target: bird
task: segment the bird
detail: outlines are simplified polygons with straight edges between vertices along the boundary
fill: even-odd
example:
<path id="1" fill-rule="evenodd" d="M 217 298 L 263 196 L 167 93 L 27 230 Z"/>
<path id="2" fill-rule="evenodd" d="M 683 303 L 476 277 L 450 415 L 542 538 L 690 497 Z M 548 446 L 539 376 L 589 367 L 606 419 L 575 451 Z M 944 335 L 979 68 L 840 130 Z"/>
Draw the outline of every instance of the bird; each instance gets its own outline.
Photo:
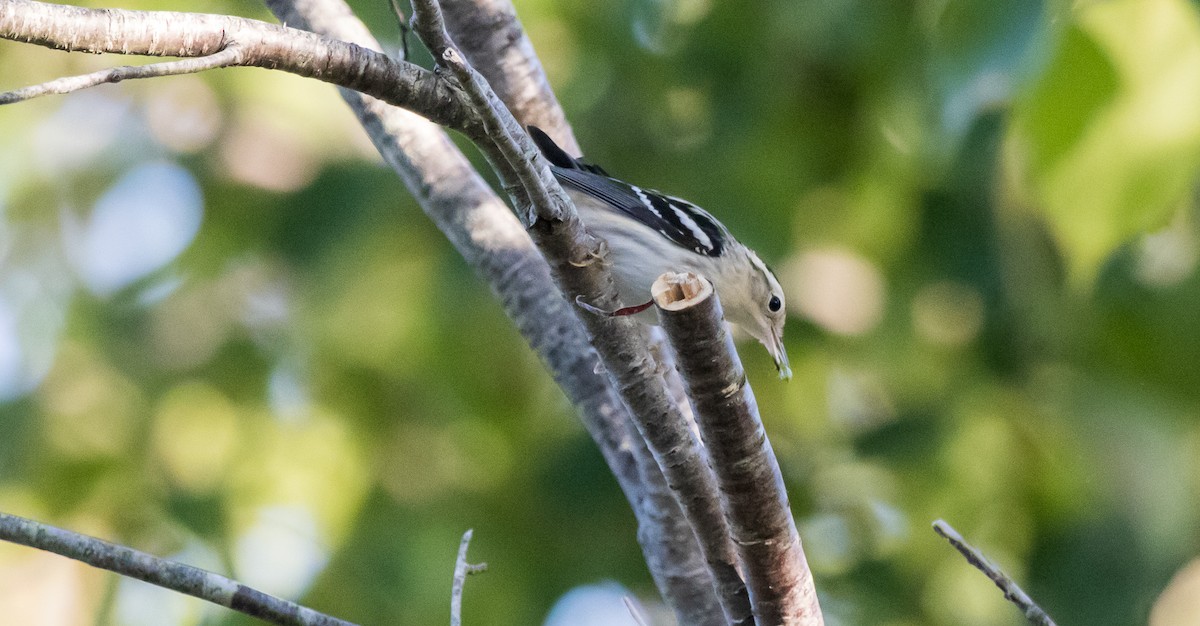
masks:
<path id="1" fill-rule="evenodd" d="M 664 272 L 692 272 L 708 278 L 717 293 L 727 320 L 758 340 L 769 352 L 781 379 L 790 379 L 792 372 L 783 339 L 786 311 L 785 295 L 776 276 L 754 251 L 738 241 L 720 221 L 691 202 L 614 178 L 602 168 L 569 155 L 539 128 L 529 125 L 528 132 L 553 173 L 574 204 L 584 225 L 607 243 L 611 269 L 622 303 L 647 303 L 609 313 L 579 302 L 590 311 L 609 314 L 637 313 L 649 306 L 651 285 Z"/>

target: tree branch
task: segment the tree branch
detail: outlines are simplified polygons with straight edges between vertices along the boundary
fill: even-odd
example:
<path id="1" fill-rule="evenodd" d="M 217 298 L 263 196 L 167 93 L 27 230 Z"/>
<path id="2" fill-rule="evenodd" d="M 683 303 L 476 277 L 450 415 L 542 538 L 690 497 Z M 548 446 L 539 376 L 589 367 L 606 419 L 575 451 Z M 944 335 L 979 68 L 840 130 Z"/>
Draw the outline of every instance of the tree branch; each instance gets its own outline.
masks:
<path id="1" fill-rule="evenodd" d="M 579 153 L 577 142 L 514 8 L 509 0 L 440 0 L 450 36 L 523 127 L 533 124 L 548 132 L 566 149 Z M 642 472 L 641 501 L 630 500 L 639 521 L 638 537 L 649 568 L 663 598 L 675 613 L 678 623 L 685 625 L 723 626 L 726 622 L 715 593 L 712 575 L 706 566 L 695 535 L 640 434 L 635 430 L 631 436 L 632 451 Z M 672 398 L 691 424 L 690 406 L 673 366 L 661 332 L 651 332 L 650 340 L 658 358 Z"/>
<path id="2" fill-rule="evenodd" d="M 350 623 L 245 586 L 231 579 L 191 566 L 163 559 L 123 546 L 5 513 L 0 513 L 0 539 L 57 554 L 103 569 L 192 596 L 280 626 L 355 626 Z"/>
<path id="3" fill-rule="evenodd" d="M 447 29 L 467 59 L 486 79 L 488 83 L 522 126 L 535 125 L 549 133 L 559 146 L 576 155 L 581 151 L 562 109 L 552 90 L 541 64 L 510 0 L 440 0 Z"/>
<path id="4" fill-rule="evenodd" d="M 820 625 L 824 623 L 812 579 L 789 506 L 782 476 L 760 418 L 757 406 L 726 325 L 717 295 L 709 281 L 697 275 L 665 273 L 651 287 L 661 323 L 676 354 L 678 366 L 693 403 L 698 424 L 718 480 L 724 508 L 740 558 L 757 624 Z"/>
<path id="5" fill-rule="evenodd" d="M 531 225 L 538 219 L 560 221 L 574 216 L 573 208 L 549 171 L 548 166 L 522 127 L 488 84 L 485 78 L 475 70 L 458 49 L 449 35 L 437 0 L 413 0 L 414 17 L 413 26 L 441 66 L 448 68 L 483 121 L 490 142 L 507 165 L 508 173 L 521 184 L 531 205 L 525 216 L 525 225 Z M 585 240 L 591 238 L 580 228 L 580 233 Z M 594 244 L 586 249 L 594 250 Z"/>
<path id="6" fill-rule="evenodd" d="M 451 596 L 451 613 L 450 622 L 451 626 L 461 626 L 462 600 L 466 577 L 469 575 L 486 571 L 487 563 L 475 564 L 467 563 L 467 552 L 473 533 L 473 529 L 468 529 L 461 538 L 454 571 Z"/>
<path id="7" fill-rule="evenodd" d="M 540 217 L 533 233 L 541 249 L 552 262 L 553 274 L 569 294 L 607 308 L 618 303 L 615 287 L 604 263 L 599 242 L 585 231 L 566 198 L 524 132 L 481 79 L 451 45 L 441 49 L 441 59 L 468 92 L 464 99 L 462 91 L 434 74 L 362 48 L 248 20 L 218 16 L 176 13 L 90 10 L 22 0 L 0 2 L 0 37 L 71 50 L 177 56 L 204 56 L 223 49 L 233 41 L 244 48 L 243 64 L 279 69 L 316 78 L 362 92 L 418 112 L 443 125 L 461 130 L 484 148 L 525 215 Z M 632 320 L 613 320 L 582 316 L 625 403 L 633 408 L 639 430 L 646 439 L 700 541 L 705 557 L 714 573 L 725 610 L 738 622 L 746 592 L 736 571 L 734 551 L 720 512 L 713 478 L 678 407 L 672 401 Z M 484 127 L 490 128 L 491 140 L 484 140 Z"/>
<path id="8" fill-rule="evenodd" d="M 982 552 L 967 542 L 954 528 L 940 518 L 933 523 L 933 530 L 940 536 L 946 539 L 967 561 L 971 565 L 982 572 L 1003 592 L 1005 599 L 1017 606 L 1029 621 L 1036 626 L 1056 626 L 1052 618 L 1021 589 L 1018 584 L 985 557 Z"/>
<path id="9" fill-rule="evenodd" d="M 603 374 L 598 373 L 599 360 L 580 321 L 555 286 L 549 268 L 516 218 L 500 201 L 440 128 L 413 114 L 350 90 L 341 93 L 358 117 L 378 150 L 402 179 L 425 212 L 496 296 L 502 307 L 566 393 L 625 494 L 638 520 L 638 539 L 650 571 L 666 601 L 673 606 L 683 625 L 714 626 L 724 624 L 711 579 L 690 525 L 683 516 L 656 463 L 629 419 L 628 411 Z M 380 46 L 342 0 L 267 0 L 267 5 L 282 21 L 375 50 Z"/>
<path id="10" fill-rule="evenodd" d="M 577 311 L 588 330 L 605 366 L 656 459 L 694 531 L 714 577 L 723 610 L 731 623 L 742 624 L 751 620 L 745 588 L 736 567 L 736 554 L 720 507 L 714 477 L 705 462 L 697 440 L 669 392 L 635 322 L 625 317 L 601 317 Z M 601 308 L 620 309 L 616 289 L 599 241 L 585 230 L 574 209 L 527 134 L 487 84 L 460 53 L 447 33 L 437 0 L 414 0 L 414 29 L 440 62 L 449 68 L 478 110 L 495 151 L 477 142 L 492 159 L 505 182 L 519 181 L 527 195 L 514 198 L 520 208 L 525 199 L 533 205 L 523 211 L 532 223 L 531 232 L 539 248 L 550 261 L 559 285 L 572 302 L 579 297 Z"/>
<path id="11" fill-rule="evenodd" d="M 235 43 L 211 55 L 177 61 L 158 63 L 141 66 L 124 66 L 106 69 L 87 74 L 56 79 L 48 82 L 7 92 L 0 93 L 0 105 L 14 103 L 46 95 L 61 95 L 108 83 L 116 83 L 124 80 L 150 78 L 195 73 L 218 68 L 239 65 L 242 51 Z"/>
<path id="12" fill-rule="evenodd" d="M 303 31 L 232 16 L 187 13 L 134 11 L 114 9 L 99 10 L 24 0 L 5 0 L 0 3 L 0 38 L 71 51 L 178 57 L 210 57 L 231 47 L 240 49 L 236 65 L 274 69 L 317 79 L 361 92 L 416 112 L 439 124 L 462 131 L 469 136 L 479 135 L 479 123 L 460 92 L 432 73 L 411 63 L 395 60 L 382 53 Z"/>

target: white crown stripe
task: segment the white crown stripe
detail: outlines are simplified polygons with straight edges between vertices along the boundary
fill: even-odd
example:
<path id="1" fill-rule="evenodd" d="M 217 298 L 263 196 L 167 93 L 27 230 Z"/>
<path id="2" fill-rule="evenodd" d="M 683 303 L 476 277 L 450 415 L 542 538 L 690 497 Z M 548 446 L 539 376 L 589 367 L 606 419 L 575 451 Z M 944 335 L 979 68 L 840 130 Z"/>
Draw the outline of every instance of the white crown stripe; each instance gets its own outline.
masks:
<path id="1" fill-rule="evenodd" d="M 748 256 L 755 267 L 765 275 L 773 275 L 773 274 L 761 259 L 757 255 L 757 254 L 751 251 Z"/>

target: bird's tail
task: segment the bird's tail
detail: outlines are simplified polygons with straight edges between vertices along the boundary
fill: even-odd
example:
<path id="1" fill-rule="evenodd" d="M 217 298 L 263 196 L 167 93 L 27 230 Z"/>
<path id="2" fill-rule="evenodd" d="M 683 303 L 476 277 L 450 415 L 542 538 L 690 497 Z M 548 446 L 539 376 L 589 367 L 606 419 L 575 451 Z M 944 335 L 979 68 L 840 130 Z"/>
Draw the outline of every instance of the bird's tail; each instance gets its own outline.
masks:
<path id="1" fill-rule="evenodd" d="M 601 167 L 572 157 L 554 142 L 546 133 L 536 126 L 530 125 L 526 127 L 535 144 L 543 155 L 553 166 L 565 169 L 580 170 L 604 176 L 609 176 Z"/>

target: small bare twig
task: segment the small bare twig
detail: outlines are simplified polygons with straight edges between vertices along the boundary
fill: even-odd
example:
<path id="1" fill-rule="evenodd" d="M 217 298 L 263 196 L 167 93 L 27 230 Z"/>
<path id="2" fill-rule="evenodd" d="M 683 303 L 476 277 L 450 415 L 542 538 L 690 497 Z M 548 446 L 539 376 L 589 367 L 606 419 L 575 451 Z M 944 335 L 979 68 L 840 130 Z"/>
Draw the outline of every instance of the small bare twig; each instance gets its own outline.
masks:
<path id="1" fill-rule="evenodd" d="M 409 51 L 408 38 L 411 28 L 409 25 L 403 9 L 400 5 L 399 0 L 389 0 L 401 34 L 401 57 L 404 61 L 409 59 Z"/>
<path id="2" fill-rule="evenodd" d="M 437 0 L 415 0 L 413 4 L 415 28 L 440 64 L 448 68 L 463 89 L 478 115 L 482 117 L 485 129 L 491 134 L 495 146 L 530 197 L 532 209 L 524 218 L 527 226 L 539 218 L 559 220 L 571 210 L 563 206 L 567 201 L 561 190 L 552 196 L 551 191 L 557 189 L 547 165 L 523 128 L 512 115 L 481 74 L 466 60 L 446 31 L 444 18 Z"/>
<path id="3" fill-rule="evenodd" d="M 638 626 L 650 626 L 647 619 L 638 608 L 634 601 L 628 596 L 624 596 L 622 599 L 631 616 Z"/>
<path id="4" fill-rule="evenodd" d="M 355 626 L 350 623 L 245 586 L 233 580 L 198 568 L 164 559 L 123 546 L 13 515 L 0 513 L 0 540 L 55 553 L 87 564 L 205 600 L 279 626 Z"/>
<path id="5" fill-rule="evenodd" d="M 458 551 L 454 573 L 451 597 L 451 615 L 450 622 L 451 626 L 461 626 L 462 599 L 465 580 L 468 575 L 479 573 L 487 570 L 487 563 L 473 564 L 467 563 L 467 552 L 473 533 L 473 529 L 469 529 L 463 534 Z"/>
<path id="6" fill-rule="evenodd" d="M 65 94 L 107 83 L 116 83 L 124 80 L 150 78 L 196 73 L 208 70 L 238 65 L 241 63 L 242 51 L 236 44 L 231 44 L 226 48 L 208 56 L 152 64 L 141 66 L 123 66 L 101 70 L 87 74 L 60 78 L 40 84 L 0 93 L 0 105 L 15 103 L 46 95 Z"/>
<path id="7" fill-rule="evenodd" d="M 282 26 L 232 16 L 179 12 L 94 9 L 27 0 L 0 0 L 0 38 L 69 51 L 199 59 L 214 56 L 237 42 L 237 64 L 283 71 L 328 82 L 413 110 L 428 119 L 473 136 L 480 135 L 480 121 L 469 111 L 460 91 L 419 66 L 341 41 Z"/>
<path id="8" fill-rule="evenodd" d="M 938 519 L 933 524 L 933 530 L 948 541 L 971 565 L 985 574 L 1004 594 L 1005 599 L 1017 606 L 1034 626 L 1057 626 L 1051 617 L 1039 606 L 1007 575 L 985 557 L 982 552 L 970 544 L 951 526 L 943 520 Z"/>

